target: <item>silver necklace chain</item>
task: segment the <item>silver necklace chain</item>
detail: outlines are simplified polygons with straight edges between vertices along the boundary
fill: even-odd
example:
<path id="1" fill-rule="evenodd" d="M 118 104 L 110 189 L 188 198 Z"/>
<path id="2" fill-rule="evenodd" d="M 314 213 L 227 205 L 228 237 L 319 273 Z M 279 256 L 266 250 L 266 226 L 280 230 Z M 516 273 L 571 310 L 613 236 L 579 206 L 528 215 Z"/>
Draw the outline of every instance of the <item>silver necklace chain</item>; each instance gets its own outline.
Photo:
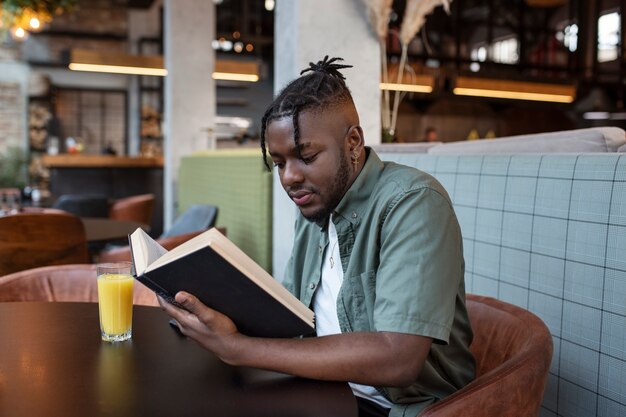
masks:
<path id="1" fill-rule="evenodd" d="M 337 239 L 334 243 L 332 248 L 331 251 L 329 260 L 330 264 L 330 268 L 333 269 L 334 267 L 334 250 L 338 243 L 338 241 Z"/>

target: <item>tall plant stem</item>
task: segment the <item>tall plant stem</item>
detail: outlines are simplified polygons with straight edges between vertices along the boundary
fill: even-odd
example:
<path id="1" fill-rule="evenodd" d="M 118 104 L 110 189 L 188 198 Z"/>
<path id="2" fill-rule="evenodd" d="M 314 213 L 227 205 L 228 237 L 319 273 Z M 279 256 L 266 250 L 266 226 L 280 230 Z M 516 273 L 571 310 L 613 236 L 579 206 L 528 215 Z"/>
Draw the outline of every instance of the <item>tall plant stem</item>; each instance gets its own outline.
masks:
<path id="1" fill-rule="evenodd" d="M 398 109 L 402 92 L 395 90 L 394 93 L 394 101 L 393 108 L 391 116 L 390 132 L 395 132 L 395 128 L 396 126 Z M 402 83 L 404 68 L 406 62 L 407 56 L 408 44 L 403 42 L 400 62 L 398 70 L 397 83 L 400 84 Z"/>
<path id="2" fill-rule="evenodd" d="M 390 97 L 389 90 L 385 89 L 383 91 L 382 125 L 384 129 L 389 129 L 391 125 L 390 114 Z M 385 40 L 381 38 L 380 44 L 382 72 L 382 78 L 384 83 L 388 83 L 389 81 L 387 61 L 387 57 Z"/>

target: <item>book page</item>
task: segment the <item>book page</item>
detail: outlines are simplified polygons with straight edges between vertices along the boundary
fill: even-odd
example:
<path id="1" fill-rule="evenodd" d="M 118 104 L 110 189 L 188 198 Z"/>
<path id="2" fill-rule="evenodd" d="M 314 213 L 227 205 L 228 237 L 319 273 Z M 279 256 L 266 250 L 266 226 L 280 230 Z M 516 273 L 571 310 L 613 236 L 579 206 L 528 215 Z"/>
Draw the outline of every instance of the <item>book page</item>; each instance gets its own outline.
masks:
<path id="1" fill-rule="evenodd" d="M 129 241 L 136 275 L 142 275 L 148 267 L 150 265 L 155 262 L 161 257 L 169 252 L 147 234 L 143 229 L 139 228 L 129 236 Z"/>

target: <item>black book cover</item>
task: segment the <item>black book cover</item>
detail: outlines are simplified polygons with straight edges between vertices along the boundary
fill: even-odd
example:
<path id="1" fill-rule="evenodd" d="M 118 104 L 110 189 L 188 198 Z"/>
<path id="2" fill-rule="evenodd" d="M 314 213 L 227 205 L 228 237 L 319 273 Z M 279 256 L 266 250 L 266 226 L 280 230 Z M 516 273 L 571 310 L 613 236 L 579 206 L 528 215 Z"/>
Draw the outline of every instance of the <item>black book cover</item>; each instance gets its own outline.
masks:
<path id="1" fill-rule="evenodd" d="M 178 291 L 186 291 L 196 296 L 206 305 L 230 317 L 241 333 L 249 336 L 285 338 L 309 334 L 315 330 L 307 322 L 299 317 L 218 254 L 209 245 L 163 265 L 136 278 L 169 302 L 174 302 L 173 298 Z"/>

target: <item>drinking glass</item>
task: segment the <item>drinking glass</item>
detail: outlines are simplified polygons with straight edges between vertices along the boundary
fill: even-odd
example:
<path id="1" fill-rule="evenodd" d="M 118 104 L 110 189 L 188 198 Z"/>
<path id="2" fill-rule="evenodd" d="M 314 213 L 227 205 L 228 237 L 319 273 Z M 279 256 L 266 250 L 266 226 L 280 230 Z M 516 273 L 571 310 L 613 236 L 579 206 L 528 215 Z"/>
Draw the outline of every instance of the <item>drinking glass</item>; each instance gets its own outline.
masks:
<path id="1" fill-rule="evenodd" d="M 132 264 L 129 262 L 111 263 L 99 264 L 96 266 L 97 274 L 97 281 L 100 325 L 102 340 L 109 342 L 115 342 L 129 340 L 132 335 L 133 286 L 134 279 L 131 273 Z"/>

